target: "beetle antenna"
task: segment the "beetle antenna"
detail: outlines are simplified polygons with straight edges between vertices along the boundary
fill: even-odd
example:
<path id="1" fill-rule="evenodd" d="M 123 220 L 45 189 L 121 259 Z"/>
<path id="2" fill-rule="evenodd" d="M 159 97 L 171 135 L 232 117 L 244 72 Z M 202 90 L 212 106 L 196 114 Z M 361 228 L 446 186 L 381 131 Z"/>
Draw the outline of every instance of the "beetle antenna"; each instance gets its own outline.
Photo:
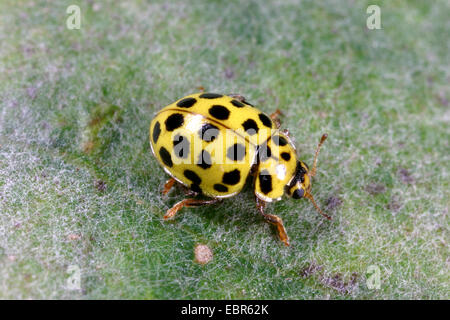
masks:
<path id="1" fill-rule="evenodd" d="M 325 140 L 327 139 L 328 135 L 326 132 L 325 134 L 323 134 L 319 143 L 316 149 L 315 155 L 314 157 L 313 166 L 309 174 L 310 177 L 314 177 L 316 173 L 317 160 L 320 149 Z"/>
<path id="2" fill-rule="evenodd" d="M 319 208 L 314 199 L 314 198 L 311 193 L 307 192 L 306 192 L 304 197 L 310 200 L 318 212 L 327 219 L 330 220 L 332 220 L 332 218 L 326 214 Z"/>

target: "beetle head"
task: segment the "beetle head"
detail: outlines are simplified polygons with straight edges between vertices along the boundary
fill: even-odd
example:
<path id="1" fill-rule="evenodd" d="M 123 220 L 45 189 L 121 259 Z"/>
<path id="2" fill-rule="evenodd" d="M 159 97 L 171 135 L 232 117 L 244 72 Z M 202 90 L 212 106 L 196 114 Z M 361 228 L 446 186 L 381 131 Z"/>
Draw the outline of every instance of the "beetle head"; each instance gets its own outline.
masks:
<path id="1" fill-rule="evenodd" d="M 295 199 L 307 198 L 311 201 L 318 212 L 331 221 L 331 217 L 322 212 L 316 203 L 311 193 L 311 179 L 316 173 L 317 156 L 320 150 L 321 146 L 327 137 L 327 134 L 324 134 L 321 139 L 316 150 L 312 170 L 309 170 L 309 167 L 303 162 L 299 160 L 297 163 L 296 170 L 295 174 L 291 181 L 287 186 L 287 194 Z"/>

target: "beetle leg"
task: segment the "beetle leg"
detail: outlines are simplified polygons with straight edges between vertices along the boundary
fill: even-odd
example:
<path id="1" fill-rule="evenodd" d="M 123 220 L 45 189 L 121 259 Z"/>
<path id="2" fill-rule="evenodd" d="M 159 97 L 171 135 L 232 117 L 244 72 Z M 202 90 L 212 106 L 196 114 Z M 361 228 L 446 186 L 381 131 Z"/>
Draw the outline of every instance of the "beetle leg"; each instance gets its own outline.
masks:
<path id="1" fill-rule="evenodd" d="M 245 97 L 239 94 L 229 94 L 229 96 L 241 102 L 245 102 Z"/>
<path id="2" fill-rule="evenodd" d="M 162 194 L 165 195 L 174 187 L 177 181 L 173 178 L 169 178 L 164 185 L 163 189 Z M 178 184 L 182 189 L 186 196 L 194 196 L 198 195 L 198 193 L 181 184 Z"/>
<path id="3" fill-rule="evenodd" d="M 287 129 L 284 129 L 280 131 L 282 132 L 282 133 L 291 138 L 290 133 L 291 132 Z"/>
<path id="4" fill-rule="evenodd" d="M 194 197 L 198 195 L 199 193 L 192 190 L 186 186 L 182 184 L 179 184 L 179 185 L 183 191 L 186 196 L 189 196 Z"/>
<path id="5" fill-rule="evenodd" d="M 277 108 L 270 116 L 270 117 L 275 123 L 277 128 L 280 128 L 281 124 L 281 122 L 279 118 L 281 114 L 282 116 L 282 112 Z"/>
<path id="6" fill-rule="evenodd" d="M 251 106 L 253 107 L 253 105 L 247 101 L 246 101 L 245 97 L 239 94 L 229 94 L 227 95 L 241 102 Z"/>
<path id="7" fill-rule="evenodd" d="M 178 211 L 182 209 L 184 207 L 195 207 L 205 205 L 213 204 L 217 203 L 221 201 L 221 199 L 210 199 L 208 200 L 196 199 L 188 198 L 190 199 L 185 199 L 175 204 L 172 208 L 168 209 L 165 215 L 164 216 L 164 220 L 166 220 L 174 217 Z"/>
<path id="8" fill-rule="evenodd" d="M 289 246 L 289 239 L 281 218 L 275 215 L 269 214 L 264 213 L 264 208 L 266 204 L 267 203 L 257 197 L 256 198 L 256 204 L 257 208 L 261 214 L 262 214 L 266 221 L 276 226 L 280 240 L 287 246 Z"/>
<path id="9" fill-rule="evenodd" d="M 164 185 L 163 189 L 162 194 L 165 195 L 171 190 L 174 185 L 176 181 L 174 178 L 171 178 L 167 180 Z"/>

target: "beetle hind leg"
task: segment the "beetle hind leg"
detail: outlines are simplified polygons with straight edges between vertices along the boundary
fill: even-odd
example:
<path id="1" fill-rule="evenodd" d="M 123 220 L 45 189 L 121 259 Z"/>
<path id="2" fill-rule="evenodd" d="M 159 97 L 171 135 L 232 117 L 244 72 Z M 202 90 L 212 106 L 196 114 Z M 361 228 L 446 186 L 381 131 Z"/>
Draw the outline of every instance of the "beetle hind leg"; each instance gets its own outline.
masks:
<path id="1" fill-rule="evenodd" d="M 256 205 L 258 210 L 263 216 L 266 221 L 276 226 L 279 237 L 282 242 L 287 246 L 289 246 L 289 238 L 286 231 L 281 218 L 275 215 L 269 214 L 264 213 L 264 209 L 266 202 L 263 201 L 256 197 Z"/>
<path id="2" fill-rule="evenodd" d="M 209 200 L 195 199 L 190 198 L 177 202 L 172 208 L 168 209 L 165 215 L 164 216 L 164 220 L 167 220 L 174 217 L 178 211 L 182 209 L 184 207 L 196 207 L 204 205 L 208 205 L 217 203 L 221 201 L 221 199 L 207 199 Z"/>

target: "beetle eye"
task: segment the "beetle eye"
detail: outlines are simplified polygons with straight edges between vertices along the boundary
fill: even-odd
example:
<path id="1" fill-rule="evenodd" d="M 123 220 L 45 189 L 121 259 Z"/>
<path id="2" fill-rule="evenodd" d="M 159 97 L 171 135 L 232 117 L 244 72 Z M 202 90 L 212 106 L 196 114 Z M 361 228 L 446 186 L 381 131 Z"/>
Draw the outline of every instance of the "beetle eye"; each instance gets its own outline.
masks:
<path id="1" fill-rule="evenodd" d="M 304 190 L 302 188 L 298 188 L 300 189 L 297 189 L 293 192 L 292 197 L 295 199 L 299 199 L 303 197 L 304 195 Z"/>

